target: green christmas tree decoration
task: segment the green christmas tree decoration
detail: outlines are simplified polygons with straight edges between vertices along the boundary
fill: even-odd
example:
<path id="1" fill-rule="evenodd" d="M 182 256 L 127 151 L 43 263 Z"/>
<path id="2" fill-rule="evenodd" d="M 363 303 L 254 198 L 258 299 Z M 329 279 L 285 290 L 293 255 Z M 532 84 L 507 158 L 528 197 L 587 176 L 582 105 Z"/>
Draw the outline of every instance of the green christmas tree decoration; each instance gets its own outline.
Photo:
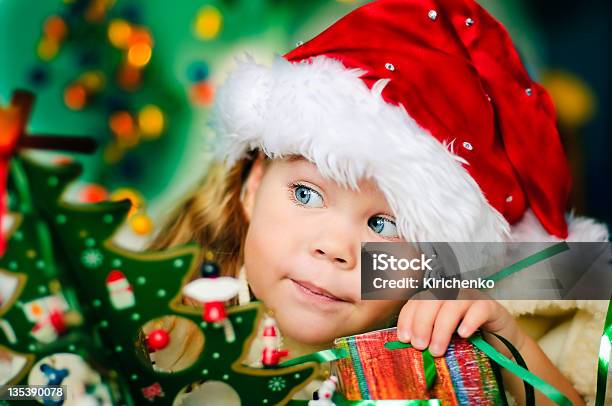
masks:
<path id="1" fill-rule="evenodd" d="M 3 384 L 41 384 L 28 373 L 43 364 L 50 363 L 59 354 L 63 357 L 72 353 L 76 360 L 81 359 L 91 365 L 103 365 L 99 346 L 92 338 L 83 317 L 74 287 L 60 271 L 61 267 L 55 258 L 51 234 L 45 222 L 34 213 L 27 198 L 15 192 L 12 200 L 21 212 L 13 217 L 14 221 L 8 234 L 8 244 L 6 253 L 0 260 L 0 280 L 2 295 L 0 310 L 0 359 Z M 95 372 L 101 379 L 103 388 L 117 387 L 113 374 L 106 367 L 95 367 Z M 23 175 L 17 162 L 13 161 L 11 172 Z M 100 399 L 111 400 L 111 390 L 99 388 L 95 391 L 103 390 L 106 394 Z M 71 383 L 81 378 L 74 376 L 69 379 Z M 122 396 L 113 399 L 118 402 Z M 83 381 L 83 385 L 91 383 Z"/>
<path id="2" fill-rule="evenodd" d="M 243 365 L 263 314 L 261 305 L 257 303 L 229 308 L 227 313 L 235 334 L 235 340 L 227 340 L 223 325 L 203 322 L 201 309 L 182 304 L 181 287 L 189 281 L 197 266 L 199 246 L 189 245 L 160 252 L 132 252 L 116 246 L 112 241 L 113 234 L 125 219 L 130 207 L 130 201 L 75 204 L 62 201 L 62 194 L 68 184 L 80 175 L 82 166 L 72 161 L 49 166 L 24 158 L 14 158 L 11 172 L 10 193 L 24 197 L 14 200 L 13 210 L 27 212 L 10 236 L 7 254 L 0 261 L 3 272 L 19 281 L 18 297 L 5 302 L 0 314 L 13 328 L 18 338 L 10 342 L 2 335 L 0 344 L 14 352 L 24 354 L 26 364 L 14 381 L 25 382 L 24 372 L 43 356 L 56 352 L 71 352 L 84 347 L 83 332 L 87 331 L 92 338 L 90 347 L 94 349 L 99 336 L 103 344 L 96 354 L 104 360 L 101 364 L 115 373 L 119 382 L 128 387 L 132 401 L 137 404 L 170 404 L 181 390 L 207 381 L 222 383 L 230 387 L 243 404 L 275 404 L 287 402 L 293 394 L 314 378 L 317 366 L 310 364 L 274 369 L 255 368 Z M 177 372 L 163 372 L 152 368 L 142 326 L 165 315 L 190 320 L 204 337 L 201 353 L 192 364 Z M 22 307 L 27 300 L 44 297 L 63 279 L 75 289 L 62 289 L 69 308 L 83 315 L 81 327 L 69 328 L 55 344 L 37 344 L 27 333 L 33 326 L 23 314 Z"/>
<path id="3" fill-rule="evenodd" d="M 26 176 L 19 161 L 13 158 L 15 153 L 23 148 L 54 149 L 58 148 L 90 153 L 96 147 L 88 138 L 76 137 L 31 135 L 26 133 L 28 118 L 35 97 L 28 92 L 18 91 L 13 94 L 11 105 L 6 108 L 0 108 L 0 136 L 11 138 L 10 148 L 3 151 L 3 163 L 10 167 L 8 202 L 11 215 L 1 217 L 3 237 L 8 240 L 6 249 L 0 259 L 0 385 L 13 384 L 47 384 L 43 370 L 57 362 L 81 368 L 82 376 L 65 376 L 62 383 L 71 385 L 75 391 L 75 401 L 89 395 L 104 401 L 111 401 L 111 388 L 116 387 L 112 374 L 103 367 L 91 369 L 90 365 L 100 365 L 99 346 L 92 339 L 85 325 L 73 285 L 67 280 L 57 259 L 49 227 L 34 209 Z M 115 401 L 120 401 L 120 396 L 114 396 Z M 0 191 L 5 198 L 6 190 Z"/>

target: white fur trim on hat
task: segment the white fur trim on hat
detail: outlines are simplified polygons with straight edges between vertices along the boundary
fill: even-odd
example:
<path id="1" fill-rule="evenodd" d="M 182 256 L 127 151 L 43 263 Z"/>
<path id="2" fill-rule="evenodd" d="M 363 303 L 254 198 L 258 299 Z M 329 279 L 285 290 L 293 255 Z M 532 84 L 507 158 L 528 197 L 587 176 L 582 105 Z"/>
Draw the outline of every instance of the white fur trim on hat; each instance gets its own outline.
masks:
<path id="1" fill-rule="evenodd" d="M 308 62 L 292 63 L 278 56 L 270 68 L 262 66 L 249 57 L 241 61 L 217 93 L 213 121 L 218 134 L 218 153 L 230 167 L 250 150 L 259 148 L 272 158 L 298 154 L 316 164 L 321 175 L 355 189 L 360 178 L 372 178 L 383 193 L 396 216 L 396 222 L 400 235 L 410 241 L 502 241 L 508 238 L 509 225 L 502 215 L 489 204 L 478 185 L 463 166 L 468 164 L 416 123 L 402 106 L 394 106 L 384 101 L 381 92 L 390 79 L 381 79 L 370 90 L 359 77 L 365 73 L 358 69 L 348 69 L 339 61 L 319 55 Z"/>
<path id="2" fill-rule="evenodd" d="M 565 240 L 571 242 L 601 242 L 608 241 L 609 232 L 607 226 L 592 219 L 584 217 L 577 217 L 572 214 L 567 215 L 568 232 L 568 236 Z M 545 230 L 532 211 L 528 210 L 520 221 L 512 226 L 511 231 L 512 241 L 519 242 L 549 242 L 560 241 L 560 239 L 551 235 Z"/>

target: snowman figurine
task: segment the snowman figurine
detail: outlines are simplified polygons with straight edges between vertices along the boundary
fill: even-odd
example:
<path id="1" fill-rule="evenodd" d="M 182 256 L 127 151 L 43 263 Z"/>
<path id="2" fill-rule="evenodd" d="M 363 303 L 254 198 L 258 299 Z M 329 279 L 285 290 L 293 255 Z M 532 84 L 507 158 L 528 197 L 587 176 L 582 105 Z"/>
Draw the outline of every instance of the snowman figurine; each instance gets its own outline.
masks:
<path id="1" fill-rule="evenodd" d="M 332 400 L 332 398 L 337 388 L 338 380 L 336 376 L 333 375 L 325 381 L 317 391 L 318 399 L 309 401 L 308 406 L 335 406 Z"/>

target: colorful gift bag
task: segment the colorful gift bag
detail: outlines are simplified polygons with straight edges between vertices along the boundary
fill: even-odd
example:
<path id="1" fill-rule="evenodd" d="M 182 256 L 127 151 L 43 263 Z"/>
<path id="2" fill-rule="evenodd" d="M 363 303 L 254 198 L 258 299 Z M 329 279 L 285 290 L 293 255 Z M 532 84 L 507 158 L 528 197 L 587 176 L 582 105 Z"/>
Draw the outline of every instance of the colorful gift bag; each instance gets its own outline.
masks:
<path id="1" fill-rule="evenodd" d="M 342 394 L 347 400 L 418 399 L 439 399 L 442 405 L 502 405 L 506 403 L 503 391 L 498 384 L 490 359 L 469 341 L 458 336 L 453 337 L 444 357 L 425 359 L 424 353 L 413 348 L 402 348 L 390 349 L 388 343 L 397 342 L 396 329 L 391 328 L 353 336 L 340 338 L 335 341 L 335 348 L 344 350 L 348 355 L 335 361 L 333 368 L 339 380 L 339 387 Z M 424 360 L 431 362 L 435 365 L 435 378 L 432 386 L 428 389 Z"/>

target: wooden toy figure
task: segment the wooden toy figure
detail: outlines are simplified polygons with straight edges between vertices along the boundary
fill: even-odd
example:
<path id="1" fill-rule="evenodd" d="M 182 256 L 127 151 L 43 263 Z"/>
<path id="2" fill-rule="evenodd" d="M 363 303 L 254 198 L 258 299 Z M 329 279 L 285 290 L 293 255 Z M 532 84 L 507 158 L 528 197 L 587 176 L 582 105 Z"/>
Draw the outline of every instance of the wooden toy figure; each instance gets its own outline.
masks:
<path id="1" fill-rule="evenodd" d="M 183 287 L 183 294 L 189 298 L 202 303 L 203 307 L 202 317 L 205 322 L 212 323 L 217 323 L 223 325 L 227 341 L 232 343 L 235 339 L 235 335 L 234 330 L 225 310 L 225 302 L 233 298 L 239 292 L 239 283 L 236 278 L 228 277 L 217 277 L 215 278 L 199 278 L 189 283 Z"/>
<path id="2" fill-rule="evenodd" d="M 262 352 L 262 364 L 265 366 L 274 366 L 279 364 L 281 358 L 288 356 L 288 350 L 280 350 L 280 339 L 277 326 L 273 318 L 269 317 L 265 320 L 264 325 L 263 336 L 264 348 Z"/>

